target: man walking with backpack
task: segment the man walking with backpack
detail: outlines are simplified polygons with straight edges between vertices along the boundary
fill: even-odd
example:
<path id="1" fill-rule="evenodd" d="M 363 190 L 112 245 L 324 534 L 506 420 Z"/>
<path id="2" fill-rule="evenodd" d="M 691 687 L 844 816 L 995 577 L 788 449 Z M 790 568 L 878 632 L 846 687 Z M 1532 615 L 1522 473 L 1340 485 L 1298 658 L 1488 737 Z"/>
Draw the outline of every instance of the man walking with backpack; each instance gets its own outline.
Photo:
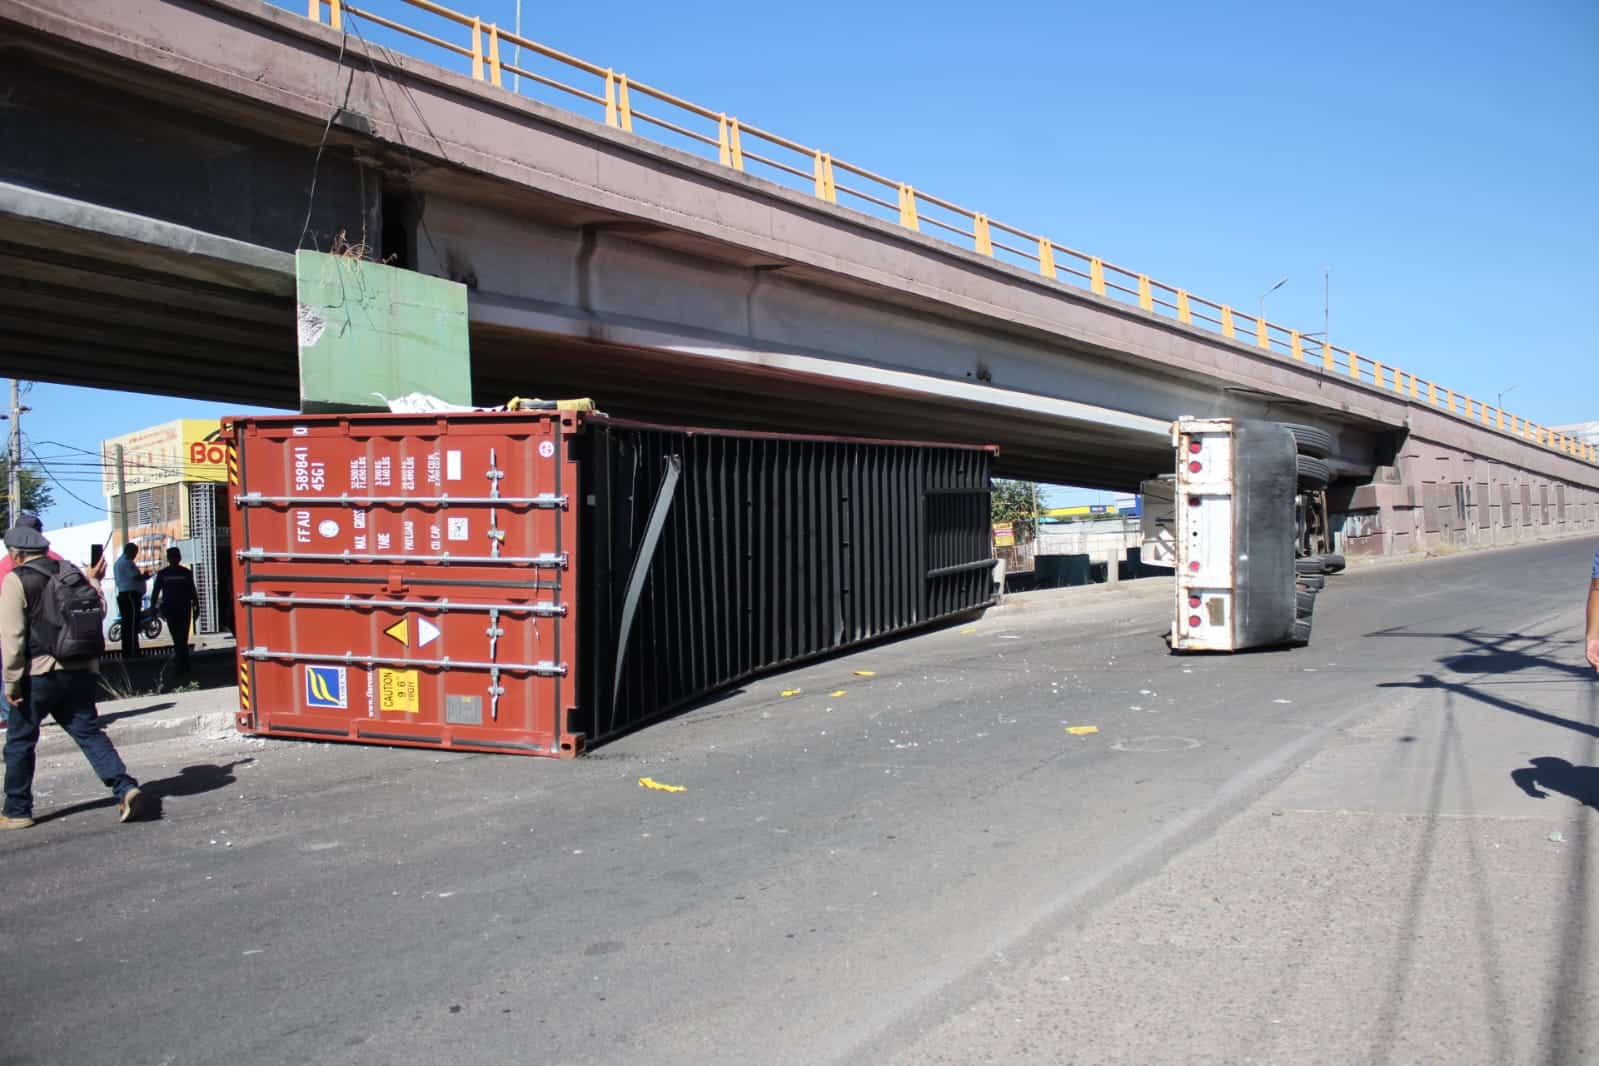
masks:
<path id="1" fill-rule="evenodd" d="M 32 825 L 32 785 L 40 724 L 49 715 L 75 740 L 96 773 L 118 801 L 121 822 L 139 817 L 142 795 L 99 722 L 96 707 L 99 655 L 104 649 L 103 625 L 106 606 L 97 588 L 75 565 L 47 558 L 48 542 L 37 529 L 19 525 L 5 532 L 4 545 L 15 567 L 0 580 L 0 664 L 3 668 L 4 697 L 12 706 L 4 745 L 5 799 L 0 829 L 22 829 Z"/>

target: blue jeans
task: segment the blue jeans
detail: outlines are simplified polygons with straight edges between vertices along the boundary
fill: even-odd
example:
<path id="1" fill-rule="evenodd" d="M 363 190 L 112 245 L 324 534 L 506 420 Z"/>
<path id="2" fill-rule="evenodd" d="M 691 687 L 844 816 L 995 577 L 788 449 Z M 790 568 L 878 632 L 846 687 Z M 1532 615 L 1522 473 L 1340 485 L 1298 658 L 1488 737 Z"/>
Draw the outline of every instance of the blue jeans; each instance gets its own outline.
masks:
<path id="1" fill-rule="evenodd" d="M 99 676 L 87 670 L 57 670 L 28 678 L 26 699 L 10 707 L 4 751 L 5 769 L 5 816 L 32 817 L 32 786 L 35 770 L 35 751 L 41 723 L 47 716 L 53 718 L 77 743 L 95 772 L 118 800 L 137 786 L 102 727 L 96 709 Z"/>

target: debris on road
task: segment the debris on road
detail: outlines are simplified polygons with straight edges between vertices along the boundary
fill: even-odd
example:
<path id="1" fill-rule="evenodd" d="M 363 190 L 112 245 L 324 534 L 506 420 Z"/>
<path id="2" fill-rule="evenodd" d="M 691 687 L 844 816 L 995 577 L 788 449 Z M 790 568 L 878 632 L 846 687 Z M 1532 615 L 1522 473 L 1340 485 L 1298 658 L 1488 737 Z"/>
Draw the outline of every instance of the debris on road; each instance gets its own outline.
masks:
<path id="1" fill-rule="evenodd" d="M 686 786 L 674 785 L 659 782 L 650 777 L 643 777 L 637 780 L 639 786 L 647 789 L 672 793 L 687 792 Z"/>

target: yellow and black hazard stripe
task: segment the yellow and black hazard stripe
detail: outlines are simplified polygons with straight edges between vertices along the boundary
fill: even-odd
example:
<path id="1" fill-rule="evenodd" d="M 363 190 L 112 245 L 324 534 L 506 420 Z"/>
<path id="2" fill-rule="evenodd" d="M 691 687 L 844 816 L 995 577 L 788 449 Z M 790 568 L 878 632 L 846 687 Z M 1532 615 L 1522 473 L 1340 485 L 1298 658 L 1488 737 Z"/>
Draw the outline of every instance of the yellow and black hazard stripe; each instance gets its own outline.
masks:
<path id="1" fill-rule="evenodd" d="M 238 679 L 239 701 L 241 711 L 248 713 L 251 709 L 251 698 L 250 687 L 249 664 L 241 658 L 238 664 Z"/>
<path id="2" fill-rule="evenodd" d="M 239 464 L 236 443 L 231 440 L 227 443 L 226 452 L 226 461 L 229 489 L 237 489 L 240 483 Z"/>

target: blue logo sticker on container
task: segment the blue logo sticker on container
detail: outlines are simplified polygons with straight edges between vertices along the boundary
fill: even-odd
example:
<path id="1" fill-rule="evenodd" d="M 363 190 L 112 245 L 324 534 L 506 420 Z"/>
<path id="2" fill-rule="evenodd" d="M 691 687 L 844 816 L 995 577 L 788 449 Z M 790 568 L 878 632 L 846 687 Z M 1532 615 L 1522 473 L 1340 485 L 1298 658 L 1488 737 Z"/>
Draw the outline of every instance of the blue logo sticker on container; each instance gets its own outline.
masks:
<path id="1" fill-rule="evenodd" d="M 346 669 L 342 667 L 320 666 L 307 666 L 305 672 L 305 686 L 306 704 L 311 707 L 336 708 L 343 709 L 347 707 Z"/>

